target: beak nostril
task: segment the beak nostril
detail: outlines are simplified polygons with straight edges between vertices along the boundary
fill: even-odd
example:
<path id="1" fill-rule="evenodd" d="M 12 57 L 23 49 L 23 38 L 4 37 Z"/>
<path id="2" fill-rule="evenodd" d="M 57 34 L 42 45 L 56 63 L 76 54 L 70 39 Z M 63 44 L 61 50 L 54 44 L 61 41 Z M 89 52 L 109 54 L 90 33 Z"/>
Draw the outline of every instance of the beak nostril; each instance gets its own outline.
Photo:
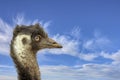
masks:
<path id="1" fill-rule="evenodd" d="M 53 44 L 58 44 L 55 42 L 53 42 Z"/>

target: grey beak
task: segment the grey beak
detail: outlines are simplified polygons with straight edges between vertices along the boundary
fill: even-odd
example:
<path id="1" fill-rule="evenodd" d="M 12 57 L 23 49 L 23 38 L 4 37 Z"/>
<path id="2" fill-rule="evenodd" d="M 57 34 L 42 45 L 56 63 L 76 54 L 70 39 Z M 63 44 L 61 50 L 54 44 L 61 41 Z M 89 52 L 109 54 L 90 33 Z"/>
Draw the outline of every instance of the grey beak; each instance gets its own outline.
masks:
<path id="1" fill-rule="evenodd" d="M 50 45 L 52 49 L 53 48 L 62 48 L 62 45 L 61 45 L 52 39 L 50 38 L 48 38 L 49 47 Z"/>

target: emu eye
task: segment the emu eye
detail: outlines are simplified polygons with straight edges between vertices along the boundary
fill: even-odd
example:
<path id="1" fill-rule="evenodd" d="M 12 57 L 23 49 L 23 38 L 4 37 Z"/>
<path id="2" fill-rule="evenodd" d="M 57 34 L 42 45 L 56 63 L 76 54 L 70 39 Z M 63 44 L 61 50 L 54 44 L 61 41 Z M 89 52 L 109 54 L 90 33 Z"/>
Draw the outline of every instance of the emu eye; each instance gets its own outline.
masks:
<path id="1" fill-rule="evenodd" d="M 41 36 L 40 35 L 36 35 L 38 36 L 35 36 L 35 41 L 40 41 L 41 40 Z"/>

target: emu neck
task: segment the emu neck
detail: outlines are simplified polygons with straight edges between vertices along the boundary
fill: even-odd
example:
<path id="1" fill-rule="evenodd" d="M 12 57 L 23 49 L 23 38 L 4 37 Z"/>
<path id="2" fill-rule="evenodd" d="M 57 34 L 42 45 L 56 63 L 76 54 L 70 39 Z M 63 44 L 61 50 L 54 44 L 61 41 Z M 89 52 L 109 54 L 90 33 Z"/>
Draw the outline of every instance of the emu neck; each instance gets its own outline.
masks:
<path id="1" fill-rule="evenodd" d="M 40 77 L 40 73 L 39 68 L 36 57 L 36 53 L 30 49 L 22 46 L 22 42 L 21 44 L 21 48 L 20 46 L 20 42 L 19 44 L 14 41 L 13 41 L 11 45 L 11 56 L 16 66 L 18 75 L 18 80 L 41 80 Z"/>
<path id="2" fill-rule="evenodd" d="M 36 55 L 35 54 L 28 51 L 24 51 L 18 54 L 23 54 L 21 55 L 20 56 L 21 60 L 18 60 L 18 63 L 17 61 L 16 65 L 18 72 L 19 80 L 40 80 L 40 76 L 39 67 L 36 59 Z"/>

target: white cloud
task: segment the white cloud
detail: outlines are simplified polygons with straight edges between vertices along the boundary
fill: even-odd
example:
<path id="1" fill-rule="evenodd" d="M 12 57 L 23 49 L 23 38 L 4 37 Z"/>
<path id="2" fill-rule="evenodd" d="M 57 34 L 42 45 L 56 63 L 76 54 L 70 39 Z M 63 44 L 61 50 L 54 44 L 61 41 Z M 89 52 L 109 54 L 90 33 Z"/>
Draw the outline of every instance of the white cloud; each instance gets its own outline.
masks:
<path id="1" fill-rule="evenodd" d="M 13 17 L 13 21 L 15 25 L 29 25 L 34 23 L 38 21 L 37 19 L 33 21 L 29 20 L 26 20 L 24 16 L 24 14 L 18 14 L 14 19 Z"/>
<path id="2" fill-rule="evenodd" d="M 111 54 L 107 53 L 104 53 L 104 52 L 100 54 L 104 57 L 107 58 L 109 58 L 116 61 L 120 61 L 120 56 L 119 58 L 120 54 L 120 50 L 116 52 Z"/>
<path id="3" fill-rule="evenodd" d="M 17 76 L 10 76 L 4 75 L 0 75 L 0 80 L 17 80 Z"/>
<path id="4" fill-rule="evenodd" d="M 105 58 L 107 58 L 113 60 L 113 64 L 120 64 L 120 50 L 116 51 L 118 52 L 110 53 L 108 53 L 102 52 L 101 55 L 102 56 Z"/>
<path id="5" fill-rule="evenodd" d="M 104 48 L 108 47 L 108 43 L 109 45 L 111 41 L 105 37 L 100 37 L 96 38 L 90 39 L 84 42 L 83 47 L 88 50 L 93 50 L 93 51 L 97 50 L 101 49 L 99 50 L 104 50 Z"/>
<path id="6" fill-rule="evenodd" d="M 62 66 L 64 65 L 60 66 L 42 66 L 41 69 L 43 76 L 43 78 L 47 78 L 46 77 L 48 78 L 43 80 L 49 80 L 47 79 L 51 80 L 55 80 L 57 77 L 57 80 L 63 80 L 67 79 L 72 80 L 91 80 L 89 79 L 94 80 L 102 80 L 100 79 L 105 80 L 119 80 L 120 76 L 119 77 L 120 72 L 119 68 L 116 68 L 116 66 L 104 64 L 86 64 L 82 65 L 78 65 L 69 67 L 71 66 Z"/>
<path id="7" fill-rule="evenodd" d="M 42 20 L 40 21 L 37 19 L 33 20 L 29 20 L 25 19 L 24 14 L 18 14 L 14 19 L 13 17 L 13 21 L 16 26 L 16 24 L 19 25 L 29 25 L 37 23 L 40 23 L 45 29 L 46 30 L 48 31 L 48 27 L 51 23 L 53 21 L 47 21 L 47 22 Z"/>
<path id="8" fill-rule="evenodd" d="M 49 49 L 45 50 L 47 49 L 43 50 L 43 54 L 44 52 L 45 54 L 49 52 L 49 53 L 58 55 L 62 54 L 66 54 L 72 56 L 77 57 L 84 60 L 88 61 L 92 61 L 93 60 L 97 57 L 99 56 L 97 55 L 92 53 L 88 53 L 86 54 L 79 52 L 81 51 L 80 47 L 82 44 L 81 45 L 80 34 L 80 28 L 78 27 L 74 27 L 70 33 L 69 35 L 63 35 L 57 34 L 52 37 L 52 38 L 63 46 L 63 48 L 61 49 Z"/>
<path id="9" fill-rule="evenodd" d="M 81 34 L 80 35 L 81 30 L 79 26 L 75 27 L 74 27 L 71 32 L 71 36 L 73 36 L 73 38 L 77 38 L 75 39 L 80 40 Z"/>
<path id="10" fill-rule="evenodd" d="M 79 65 L 71 66 L 67 66 L 63 65 L 53 66 L 46 65 L 40 66 L 40 68 L 42 76 L 42 80 L 67 80 L 65 79 L 72 80 L 119 80 L 120 78 L 119 73 L 120 75 L 120 67 L 115 66 L 117 65 L 105 64 L 94 64 L 90 63 L 88 64 Z M 8 70 L 7 74 L 8 72 L 7 76 L 6 74 L 3 74 L 3 71 L 0 76 L 0 80 L 8 80 L 8 78 L 10 78 L 9 80 L 16 80 L 17 76 L 13 74 L 17 72 L 11 72 L 15 69 L 11 70 L 7 69 L 6 67 L 6 70 Z M 8 74 L 12 74 L 10 75 L 8 75 Z"/>
<path id="11" fill-rule="evenodd" d="M 95 30 L 94 34 L 93 32 L 93 37 L 88 39 L 89 40 L 84 41 L 83 46 L 83 48 L 87 50 L 97 52 L 95 51 L 100 51 L 107 50 L 107 48 L 110 48 L 111 44 L 111 40 L 104 35 L 101 34 L 99 30 Z"/>
<path id="12" fill-rule="evenodd" d="M 86 54 L 82 53 L 84 54 L 79 54 L 79 57 L 84 60 L 88 61 L 92 61 L 100 55 L 97 55 L 93 53 Z"/>
<path id="13" fill-rule="evenodd" d="M 62 49 L 52 49 L 44 50 L 45 52 L 43 53 L 48 53 L 48 52 L 52 54 L 60 55 L 61 54 L 65 54 L 80 58 L 81 59 L 88 61 L 92 61 L 93 60 L 97 57 L 99 56 L 93 53 L 88 53 L 86 54 L 79 51 L 81 51 L 80 46 L 83 44 L 81 44 L 79 36 L 78 37 L 75 35 L 79 35 L 77 31 L 77 33 L 73 35 L 72 33 L 72 38 L 68 35 L 62 35 L 58 34 L 53 36 L 53 39 L 60 43 L 63 47 Z M 72 29 L 76 31 L 78 30 L 76 27 L 77 30 L 74 29 L 76 28 Z"/>
<path id="14" fill-rule="evenodd" d="M 88 61 L 92 61 L 93 60 L 97 57 L 99 56 L 93 53 L 89 53 L 85 54 L 80 52 L 81 49 L 80 48 L 81 43 L 79 39 L 80 39 L 79 36 L 78 37 L 78 39 L 75 33 L 74 35 L 72 33 L 72 39 L 69 35 L 64 35 L 56 34 L 58 35 L 54 35 L 52 38 L 62 45 L 64 47 L 61 49 L 49 49 L 45 50 L 47 49 L 43 50 L 43 54 L 44 52 L 45 54 L 49 52 L 49 53 L 58 55 L 62 54 L 66 54 L 72 56 L 77 57 L 84 60 Z M 74 37 L 75 34 L 75 38 L 73 38 Z M 78 35 L 78 33 L 76 34 Z"/>
<path id="15" fill-rule="evenodd" d="M 2 65 L 0 65 L 0 80 L 17 80 L 16 72 L 14 66 Z"/>
<path id="16" fill-rule="evenodd" d="M 0 68 L 15 68 L 12 66 L 4 65 L 0 65 Z"/>
<path id="17" fill-rule="evenodd" d="M 0 53 L 6 55 L 6 52 L 8 55 L 9 51 L 9 46 L 12 35 L 13 26 L 12 28 L 11 25 L 8 24 L 1 19 L 0 20 L 0 47 L 1 45 L 0 49 Z"/>

